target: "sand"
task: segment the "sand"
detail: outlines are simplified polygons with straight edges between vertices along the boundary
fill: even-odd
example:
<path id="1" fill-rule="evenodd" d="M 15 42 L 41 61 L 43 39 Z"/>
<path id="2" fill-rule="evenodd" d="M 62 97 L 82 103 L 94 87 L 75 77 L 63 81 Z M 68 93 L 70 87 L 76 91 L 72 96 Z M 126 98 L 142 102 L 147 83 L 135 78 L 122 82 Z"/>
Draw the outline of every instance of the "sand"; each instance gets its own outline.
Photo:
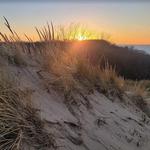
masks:
<path id="1" fill-rule="evenodd" d="M 35 66 L 19 67 L 9 66 L 10 70 L 19 78 L 20 82 L 20 88 L 25 89 L 29 89 L 31 96 L 31 100 L 35 108 L 37 108 L 39 112 L 41 119 L 45 121 L 45 127 L 48 132 L 53 133 L 57 145 L 57 149 L 62 150 L 139 150 L 149 150 L 150 146 L 150 119 L 138 108 L 129 102 L 133 100 L 124 95 L 124 99 L 126 99 L 126 104 L 122 102 L 117 98 L 113 98 L 113 101 L 108 98 L 102 94 L 96 91 L 91 94 L 87 94 L 86 92 L 82 92 L 83 95 L 79 94 L 75 94 L 73 100 L 67 103 L 62 93 L 55 90 L 49 85 L 46 86 L 47 81 L 49 81 L 51 77 L 51 74 L 40 70 L 40 68 Z"/>

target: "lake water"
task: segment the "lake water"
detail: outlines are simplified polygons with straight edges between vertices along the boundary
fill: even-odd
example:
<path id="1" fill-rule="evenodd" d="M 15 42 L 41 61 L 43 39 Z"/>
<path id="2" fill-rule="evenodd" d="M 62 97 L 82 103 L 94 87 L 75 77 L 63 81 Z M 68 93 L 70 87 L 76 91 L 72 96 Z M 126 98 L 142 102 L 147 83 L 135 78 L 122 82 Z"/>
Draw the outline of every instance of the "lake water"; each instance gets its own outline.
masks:
<path id="1" fill-rule="evenodd" d="M 134 49 L 145 51 L 146 53 L 150 54 L 150 45 L 125 45 L 123 46 L 134 47 Z"/>
<path id="2" fill-rule="evenodd" d="M 143 50 L 149 54 L 150 54 L 150 45 L 135 45 L 132 47 L 136 48 L 134 49 Z"/>

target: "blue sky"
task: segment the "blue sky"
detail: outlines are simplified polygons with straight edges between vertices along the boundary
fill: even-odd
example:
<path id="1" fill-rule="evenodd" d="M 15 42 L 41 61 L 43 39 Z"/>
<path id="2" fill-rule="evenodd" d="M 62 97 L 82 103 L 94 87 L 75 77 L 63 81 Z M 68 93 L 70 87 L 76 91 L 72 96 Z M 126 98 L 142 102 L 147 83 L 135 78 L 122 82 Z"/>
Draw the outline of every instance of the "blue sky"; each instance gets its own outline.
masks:
<path id="1" fill-rule="evenodd" d="M 150 43 L 150 3 L 148 2 L 132 2 L 127 1 L 121 2 L 95 2 L 97 1 L 91 2 L 86 2 L 82 1 L 74 2 L 70 3 L 66 1 L 62 2 L 32 2 L 34 1 L 28 2 L 17 2 L 19 1 L 11 2 L 0 2 L 0 31 L 7 32 L 7 31 L 4 27 L 3 23 L 4 21 L 2 16 L 5 16 L 19 33 L 26 33 L 32 36 L 35 34 L 34 29 L 34 25 L 39 27 L 46 23 L 46 21 L 53 21 L 54 25 L 63 24 L 68 24 L 72 22 L 76 23 L 80 23 L 86 25 L 91 29 L 95 30 L 97 32 L 105 32 L 111 35 L 113 41 L 117 43 L 140 43 L 145 44 Z"/>

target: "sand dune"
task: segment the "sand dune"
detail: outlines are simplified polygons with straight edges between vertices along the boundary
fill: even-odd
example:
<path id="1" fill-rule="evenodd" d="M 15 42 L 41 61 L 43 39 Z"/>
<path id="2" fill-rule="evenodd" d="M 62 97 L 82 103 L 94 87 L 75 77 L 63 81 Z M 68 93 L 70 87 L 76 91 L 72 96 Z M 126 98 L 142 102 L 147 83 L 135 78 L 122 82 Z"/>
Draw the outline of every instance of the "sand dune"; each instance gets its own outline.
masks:
<path id="1" fill-rule="evenodd" d="M 126 100 L 126 104 L 122 103 L 119 99 L 115 98 L 109 99 L 102 94 L 96 91 L 90 94 L 83 91 L 75 94 L 71 101 L 66 101 L 63 95 L 50 87 L 45 87 L 44 82 L 50 80 L 51 74 L 46 73 L 41 71 L 39 76 L 39 67 L 30 67 L 22 68 L 11 66 L 9 66 L 12 73 L 20 78 L 20 87 L 23 89 L 30 89 L 31 93 L 31 100 L 34 105 L 34 107 L 38 109 L 41 119 L 45 121 L 45 127 L 47 131 L 53 133 L 54 137 L 56 141 L 57 148 L 61 150 L 100 150 L 136 150 L 138 149 L 143 150 L 147 150 L 149 146 L 150 136 L 150 119 L 138 108 L 132 104 L 132 100 L 130 96 L 124 95 L 124 99 Z"/>

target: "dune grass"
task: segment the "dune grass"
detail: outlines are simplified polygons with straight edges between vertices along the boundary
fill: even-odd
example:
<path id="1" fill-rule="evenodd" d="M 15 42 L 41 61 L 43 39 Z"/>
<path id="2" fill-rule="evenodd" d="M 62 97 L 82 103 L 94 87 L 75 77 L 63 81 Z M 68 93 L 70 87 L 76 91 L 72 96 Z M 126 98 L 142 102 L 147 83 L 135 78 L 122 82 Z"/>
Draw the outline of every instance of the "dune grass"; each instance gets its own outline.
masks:
<path id="1" fill-rule="evenodd" d="M 55 80 L 54 78 L 53 84 L 59 87 L 65 91 L 69 91 L 78 87 L 82 83 L 85 87 L 89 87 L 94 88 L 107 95 L 112 95 L 117 96 L 121 98 L 122 93 L 127 89 L 127 85 L 123 77 L 119 76 L 116 72 L 115 68 L 110 65 L 106 60 L 105 64 L 102 69 L 99 65 L 93 65 L 89 59 L 80 55 L 80 53 L 70 47 L 66 50 L 62 47 L 57 42 L 59 36 L 60 28 L 56 29 L 51 21 L 51 24 L 47 23 L 47 25 L 40 29 L 40 28 L 35 27 L 37 34 L 39 37 L 40 42 L 44 42 L 43 48 L 39 62 L 41 63 L 43 69 L 49 71 L 55 75 Z M 4 16 L 5 24 L 10 33 L 9 36 L 0 32 L 2 38 L 5 43 L 3 49 L 7 49 L 12 54 L 8 57 L 8 61 L 19 66 L 25 66 L 26 64 L 24 54 L 28 49 L 26 45 L 16 32 L 12 28 L 8 21 Z M 130 90 L 134 91 L 135 94 L 143 96 L 145 93 L 145 89 L 140 84 L 136 85 L 131 85 Z M 64 35 L 67 31 L 72 32 L 76 35 L 75 31 L 78 31 L 78 27 L 80 30 L 80 26 L 75 26 L 76 30 L 72 30 L 74 26 L 71 26 L 70 30 L 64 31 L 65 29 L 63 27 L 63 33 Z M 25 34 L 25 36 L 29 42 L 33 43 L 33 40 Z M 99 62 L 101 59 L 99 57 Z M 83 54 L 86 56 L 87 54 Z"/>
<path id="2" fill-rule="evenodd" d="M 10 35 L 2 34 L 4 33 L 0 32 L 0 35 L 3 41 L 2 48 L 2 49 L 6 51 L 5 54 L 5 58 L 7 58 L 8 62 L 12 64 L 14 64 L 20 66 L 26 66 L 25 56 L 23 52 L 25 52 L 27 49 L 27 47 L 23 44 L 21 39 L 17 33 L 17 32 L 14 31 L 11 26 L 7 19 L 4 16 L 5 24 L 5 25 L 10 33 Z"/>
<path id="3" fill-rule="evenodd" d="M 47 147 L 51 148 L 54 147 L 54 143 L 55 143 L 54 139 L 52 135 L 47 133 L 44 128 L 44 122 L 40 119 L 37 111 L 32 105 L 28 103 L 27 98 L 27 93 L 24 93 L 24 91 L 19 90 L 16 85 L 16 81 L 14 81 L 14 78 L 10 79 L 7 74 L 2 74 L 1 72 L 0 77 L 0 149 L 3 150 L 18 150 L 23 149 L 23 144 L 26 144 L 31 146 L 37 149 Z"/>
<path id="4" fill-rule="evenodd" d="M 149 81 L 138 81 L 126 80 L 126 90 L 133 92 L 134 94 L 138 96 L 145 97 L 148 95 L 148 89 Z"/>
<path id="5" fill-rule="evenodd" d="M 69 91 L 75 91 L 79 89 L 77 88 L 83 87 L 86 89 L 94 89 L 99 91 L 107 96 L 116 96 L 120 98 L 121 98 L 123 93 L 124 87 L 124 79 L 117 74 L 115 70 L 115 68 L 111 67 L 107 62 L 104 68 L 101 68 L 97 65 L 93 65 L 90 61 L 89 59 L 83 57 L 78 55 L 70 50 L 64 51 L 57 50 L 57 52 L 50 54 L 45 55 L 44 59 L 46 63 L 45 63 L 43 68 L 47 68 L 48 71 L 55 75 L 54 81 L 52 82 L 55 87 L 57 87 L 62 90 L 66 92 Z"/>

